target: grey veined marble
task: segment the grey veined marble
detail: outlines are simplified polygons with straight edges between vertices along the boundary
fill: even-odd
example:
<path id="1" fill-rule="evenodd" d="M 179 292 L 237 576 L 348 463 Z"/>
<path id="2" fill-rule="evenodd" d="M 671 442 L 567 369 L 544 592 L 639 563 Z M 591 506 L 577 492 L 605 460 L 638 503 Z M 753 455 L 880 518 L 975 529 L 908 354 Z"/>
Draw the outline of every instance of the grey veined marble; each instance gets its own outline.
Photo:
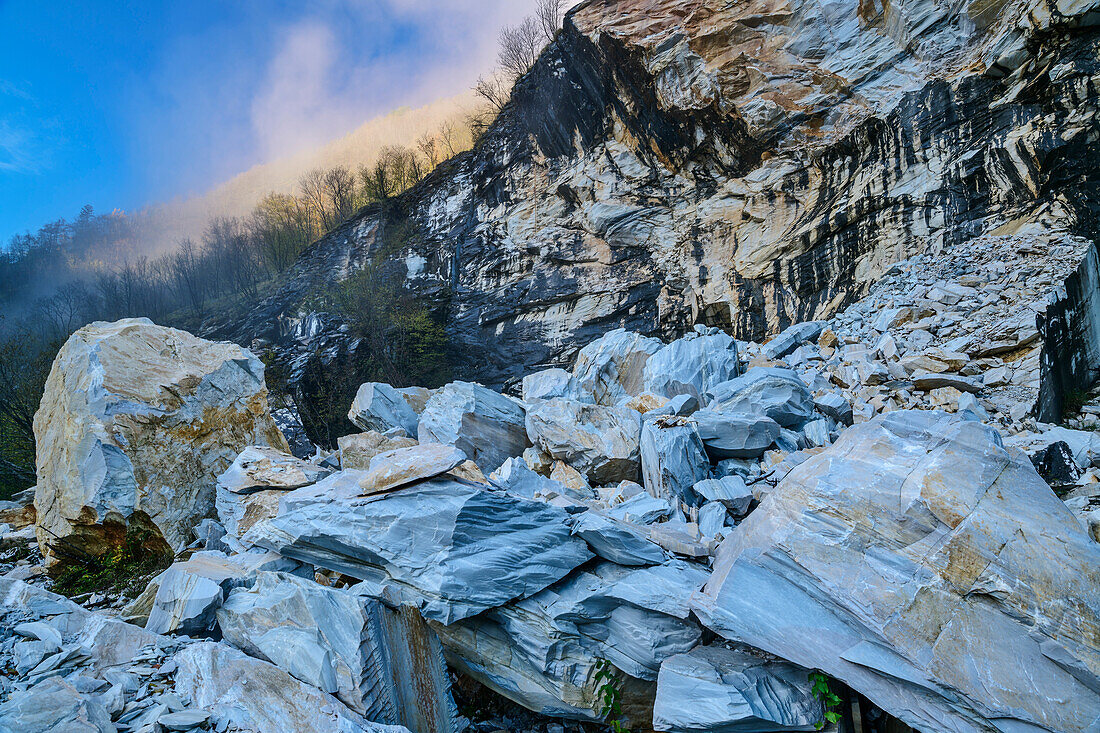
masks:
<path id="1" fill-rule="evenodd" d="M 581 538 L 571 536 L 565 512 L 553 506 L 515 497 L 451 479 L 439 478 L 380 497 L 363 499 L 318 497 L 315 501 L 295 503 L 293 509 L 253 528 L 247 540 L 290 557 L 356 577 L 385 588 L 396 598 L 419 606 L 425 618 L 449 623 L 537 592 L 553 583 L 593 556 Z"/>
<path id="2" fill-rule="evenodd" d="M 395 427 L 402 428 L 412 439 L 417 437 L 418 416 L 401 393 L 388 384 L 368 381 L 360 386 L 349 410 L 348 417 L 353 423 L 364 430 L 385 433 Z"/>
<path id="3" fill-rule="evenodd" d="M 420 443 L 439 443 L 457 447 L 484 472 L 494 471 L 507 458 L 520 455 L 528 445 L 523 406 L 497 392 L 477 384 L 462 382 L 453 382 L 440 389 L 427 402 L 419 420 L 418 429 Z"/>
<path id="4" fill-rule="evenodd" d="M 732 337 L 716 328 L 697 326 L 696 331 L 672 342 L 650 357 L 645 366 L 644 377 L 645 389 L 656 394 L 671 397 L 683 394 L 690 395 L 703 402 L 706 394 L 717 385 L 738 376 L 740 369 L 736 342 Z"/>
<path id="5" fill-rule="evenodd" d="M 457 712 L 450 694 L 450 684 L 438 639 L 413 609 L 389 609 L 379 602 L 283 573 L 260 573 L 251 588 L 235 588 L 217 614 L 224 640 L 255 657 L 272 662 L 296 678 L 338 698 L 351 709 L 375 722 L 405 726 L 414 731 L 448 732 L 457 730 Z"/>
<path id="6" fill-rule="evenodd" d="M 957 732 L 1020 731 L 1095 731 L 1100 721 L 1100 549 L 1021 453 L 1007 452 L 994 429 L 942 412 L 896 410 L 844 431 L 834 445 L 793 469 L 720 547 L 711 580 L 691 605 L 702 621 L 721 635 L 837 677 L 916 729 Z"/>
<path id="7" fill-rule="evenodd" d="M 782 661 L 769 661 L 743 651 L 714 646 L 700 646 L 688 652 L 665 659 L 660 669 L 654 706 L 653 723 L 654 730 L 675 733 L 769 733 L 781 731 L 812 731 L 823 718 L 823 705 L 813 696 L 808 670 Z"/>
<path id="8" fill-rule="evenodd" d="M 626 675 L 623 706 L 635 727 L 648 727 L 648 705 L 652 704 L 653 685 L 662 661 L 673 655 L 686 652 L 698 644 L 702 631 L 689 616 L 687 599 L 707 579 L 707 569 L 675 559 L 663 565 L 643 568 L 625 568 L 605 561 L 578 572 L 536 595 L 445 627 L 434 623 L 452 666 L 518 703 L 547 715 L 599 721 L 598 686 L 593 676 L 598 659 L 607 659 Z"/>

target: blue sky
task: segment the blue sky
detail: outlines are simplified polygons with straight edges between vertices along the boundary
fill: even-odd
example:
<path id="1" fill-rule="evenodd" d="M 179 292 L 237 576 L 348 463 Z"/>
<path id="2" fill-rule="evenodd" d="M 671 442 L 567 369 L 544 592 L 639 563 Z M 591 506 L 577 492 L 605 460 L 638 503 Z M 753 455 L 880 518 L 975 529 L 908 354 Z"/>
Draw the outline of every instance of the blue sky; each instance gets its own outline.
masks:
<path id="1" fill-rule="evenodd" d="M 181 0 L 173 2 L 0 0 L 0 241 L 59 217 L 73 218 L 86 202 L 98 211 L 133 210 L 144 205 L 201 192 L 251 166 L 319 144 L 350 131 L 368 118 L 402 105 L 418 105 L 462 90 L 492 65 L 498 28 L 517 21 L 533 7 L 533 0 Z"/>

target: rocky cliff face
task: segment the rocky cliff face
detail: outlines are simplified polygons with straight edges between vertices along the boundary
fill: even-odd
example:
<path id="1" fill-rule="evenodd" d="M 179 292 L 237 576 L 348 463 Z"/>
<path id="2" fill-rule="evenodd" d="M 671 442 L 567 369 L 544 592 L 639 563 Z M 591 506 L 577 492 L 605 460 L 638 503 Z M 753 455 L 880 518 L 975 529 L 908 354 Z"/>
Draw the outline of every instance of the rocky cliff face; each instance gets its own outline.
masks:
<path id="1" fill-rule="evenodd" d="M 317 293 L 372 261 L 387 264 L 442 318 L 458 355 L 457 376 L 497 385 L 539 366 L 567 363 L 578 348 L 614 326 L 669 339 L 697 323 L 718 326 L 741 338 L 760 340 L 790 324 L 830 315 L 862 295 L 893 262 L 982 235 L 1055 227 L 1091 237 L 1100 195 L 1097 182 L 1100 45 L 1093 0 L 941 3 L 913 0 L 900 3 L 757 0 L 733 4 L 711 0 L 589 0 L 568 14 L 564 29 L 514 90 L 512 101 L 473 151 L 451 160 L 385 210 L 367 209 L 306 251 L 286 284 L 242 322 L 217 330 L 243 343 L 259 337 L 271 343 L 307 401 L 300 377 L 313 354 L 327 363 L 359 348 L 338 318 L 310 307 Z"/>

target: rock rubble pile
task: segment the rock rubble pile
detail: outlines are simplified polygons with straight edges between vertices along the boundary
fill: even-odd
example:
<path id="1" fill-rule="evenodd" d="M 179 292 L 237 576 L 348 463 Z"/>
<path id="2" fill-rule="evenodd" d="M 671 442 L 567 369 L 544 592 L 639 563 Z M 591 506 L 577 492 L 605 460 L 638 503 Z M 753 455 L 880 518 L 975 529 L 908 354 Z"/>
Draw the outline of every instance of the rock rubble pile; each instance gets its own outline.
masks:
<path id="1" fill-rule="evenodd" d="M 1090 432 L 1040 424 L 1015 405 L 1035 402 L 1041 376 L 1031 365 L 1039 345 L 1028 326 L 1047 294 L 996 265 L 1010 254 L 1037 258 L 1038 237 L 986 238 L 969 249 L 899 264 L 867 298 L 831 320 L 797 324 L 765 344 L 738 341 L 703 325 L 669 344 L 618 329 L 582 348 L 574 367 L 529 374 L 520 399 L 461 381 L 433 391 L 364 384 L 349 417 L 369 431 L 342 438 L 340 451 L 303 460 L 271 445 L 242 446 L 202 493 L 211 499 L 174 562 L 122 609 L 91 611 L 19 578 L 47 584 L 28 554 L 0 582 L 6 631 L 0 635 L 0 729 L 161 730 L 483 731 L 458 711 L 459 681 L 473 681 L 547 719 L 603 722 L 608 684 L 616 689 L 618 718 L 631 728 L 681 732 L 816 729 L 827 712 L 812 675 L 842 683 L 871 731 L 892 718 L 921 731 L 1090 731 L 1100 719 L 1100 556 L 1094 503 L 1100 438 Z M 127 492 L 101 494 L 102 511 L 84 521 L 91 536 L 136 495 L 171 503 L 161 451 L 128 454 L 133 476 L 155 477 Z M 94 325 L 102 349 L 144 348 L 160 331 L 150 324 Z M 1042 245 L 1051 289 L 1070 268 L 1077 243 L 1054 239 Z M 126 370 L 97 377 L 145 394 L 164 381 L 162 369 Z M 34 493 L 66 506 L 87 494 L 46 481 Z M 46 455 L 64 455 L 66 436 L 50 429 L 40 436 Z M 1061 459 L 1064 502 L 1040 474 Z M 4 535 L 32 543 L 27 527 Z"/>

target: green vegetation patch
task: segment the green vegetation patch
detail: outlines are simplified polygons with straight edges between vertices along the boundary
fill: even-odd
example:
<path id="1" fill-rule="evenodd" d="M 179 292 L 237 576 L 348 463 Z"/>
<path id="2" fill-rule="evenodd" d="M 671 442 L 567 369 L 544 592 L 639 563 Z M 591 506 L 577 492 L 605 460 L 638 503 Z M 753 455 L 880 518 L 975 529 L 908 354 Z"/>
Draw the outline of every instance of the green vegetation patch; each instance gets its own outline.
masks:
<path id="1" fill-rule="evenodd" d="M 69 555 L 64 566 L 57 574 L 52 590 L 70 597 L 93 592 L 117 592 L 133 596 L 142 590 L 152 576 L 169 566 L 172 560 L 171 553 L 165 551 L 164 541 L 147 528 L 131 526 L 126 529 L 123 539 L 104 555 L 98 557 Z"/>

